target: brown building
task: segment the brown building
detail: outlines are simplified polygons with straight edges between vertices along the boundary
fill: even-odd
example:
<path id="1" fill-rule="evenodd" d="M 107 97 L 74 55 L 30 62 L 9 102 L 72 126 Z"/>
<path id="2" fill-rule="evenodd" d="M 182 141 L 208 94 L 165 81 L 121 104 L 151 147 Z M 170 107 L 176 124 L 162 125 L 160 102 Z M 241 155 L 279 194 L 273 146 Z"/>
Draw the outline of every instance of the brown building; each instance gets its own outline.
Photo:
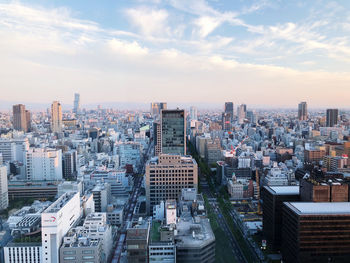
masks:
<path id="1" fill-rule="evenodd" d="M 324 156 L 326 155 L 326 151 L 324 150 L 305 150 L 304 153 L 304 158 L 305 162 L 313 163 L 314 162 L 318 162 L 322 161 Z"/>
<path id="2" fill-rule="evenodd" d="M 328 203 L 314 203 L 292 202 L 286 202 L 283 207 L 282 247 L 281 251 L 282 253 L 283 262 L 289 263 L 336 262 L 350 262 L 350 202 Z"/>
<path id="3" fill-rule="evenodd" d="M 27 110 L 25 110 L 25 105 L 21 104 L 16 104 L 18 105 L 13 105 L 13 128 L 16 130 L 27 132 L 29 131 L 30 127 L 31 120 L 30 117 L 30 112 Z"/>
<path id="4" fill-rule="evenodd" d="M 349 198 L 349 185 L 343 181 L 343 179 L 338 178 L 334 178 L 328 177 L 330 178 L 318 179 L 300 179 L 300 196 L 302 202 L 348 202 Z"/>
<path id="5" fill-rule="evenodd" d="M 198 188 L 198 167 L 196 161 L 190 156 L 183 156 L 175 154 L 160 154 L 157 158 L 151 159 L 146 165 L 146 181 L 145 179 L 146 187 L 147 209 L 148 214 L 153 212 L 153 206 L 157 205 L 162 201 L 173 199 L 177 200 L 181 195 L 181 189 L 186 188 Z"/>

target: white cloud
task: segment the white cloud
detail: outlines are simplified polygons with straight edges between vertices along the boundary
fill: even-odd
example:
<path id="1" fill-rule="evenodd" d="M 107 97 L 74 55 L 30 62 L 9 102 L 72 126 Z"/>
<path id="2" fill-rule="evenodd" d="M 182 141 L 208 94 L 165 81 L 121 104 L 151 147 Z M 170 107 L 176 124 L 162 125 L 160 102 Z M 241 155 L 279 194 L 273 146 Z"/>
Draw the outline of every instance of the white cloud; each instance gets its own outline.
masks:
<path id="1" fill-rule="evenodd" d="M 113 39 L 107 42 L 108 45 L 112 51 L 117 53 L 120 54 L 128 55 L 135 56 L 133 55 L 141 56 L 145 55 L 149 53 L 148 49 L 140 46 L 136 41 L 131 42 L 123 41 L 117 39 Z"/>
<path id="2" fill-rule="evenodd" d="M 138 29 L 141 33 L 147 36 L 153 36 L 170 35 L 170 28 L 167 22 L 169 15 L 167 11 L 163 9 L 154 9 L 146 7 L 141 7 L 137 8 L 126 9 L 126 13 L 132 25 Z"/>
<path id="3" fill-rule="evenodd" d="M 221 21 L 217 18 L 207 16 L 203 16 L 195 20 L 194 23 L 198 28 L 198 31 L 196 32 L 201 38 L 205 38 L 207 36 L 217 28 L 221 23 Z"/>

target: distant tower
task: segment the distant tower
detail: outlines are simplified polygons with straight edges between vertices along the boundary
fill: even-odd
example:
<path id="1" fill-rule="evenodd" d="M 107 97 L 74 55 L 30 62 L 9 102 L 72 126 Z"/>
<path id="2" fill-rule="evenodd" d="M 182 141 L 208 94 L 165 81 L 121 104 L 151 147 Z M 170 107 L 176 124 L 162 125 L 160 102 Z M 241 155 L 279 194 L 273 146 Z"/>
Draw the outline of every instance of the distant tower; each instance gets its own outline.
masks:
<path id="1" fill-rule="evenodd" d="M 246 104 L 242 104 L 238 107 L 237 111 L 238 121 L 241 125 L 243 123 L 245 118 L 246 118 L 247 111 L 247 107 Z"/>
<path id="2" fill-rule="evenodd" d="M 58 101 L 54 101 L 51 106 L 51 130 L 53 133 L 62 131 L 62 110 L 61 105 Z"/>
<path id="3" fill-rule="evenodd" d="M 177 154 L 186 155 L 186 128 L 185 111 L 183 110 L 178 109 L 174 110 L 162 110 L 161 113 L 161 152 L 167 154 Z"/>
<path id="4" fill-rule="evenodd" d="M 30 115 L 29 111 L 25 110 L 25 105 L 21 104 L 16 104 L 18 105 L 13 105 L 13 126 L 15 130 L 17 130 L 27 132 L 30 128 Z"/>
<path id="5" fill-rule="evenodd" d="M 190 109 L 190 120 L 198 120 L 198 117 L 197 108 L 193 106 L 191 106 Z"/>
<path id="6" fill-rule="evenodd" d="M 234 111 L 234 106 L 233 102 L 225 102 L 225 107 L 224 112 L 227 114 L 225 115 L 230 114 L 231 118 L 231 121 L 233 121 Z"/>
<path id="7" fill-rule="evenodd" d="M 307 107 L 307 103 L 305 102 L 301 102 L 298 106 L 298 119 L 302 121 L 307 120 L 308 116 Z"/>
<path id="8" fill-rule="evenodd" d="M 76 93 L 74 95 L 74 106 L 73 111 L 75 114 L 79 114 L 80 112 L 80 94 Z"/>
<path id="9" fill-rule="evenodd" d="M 152 102 L 151 105 L 151 112 L 152 116 L 159 116 L 161 112 L 161 110 L 166 110 L 167 108 L 167 103 L 165 102 Z"/>
<path id="10" fill-rule="evenodd" d="M 326 116 L 326 126 L 328 127 L 332 127 L 336 125 L 337 125 L 338 121 L 338 109 L 327 109 Z"/>

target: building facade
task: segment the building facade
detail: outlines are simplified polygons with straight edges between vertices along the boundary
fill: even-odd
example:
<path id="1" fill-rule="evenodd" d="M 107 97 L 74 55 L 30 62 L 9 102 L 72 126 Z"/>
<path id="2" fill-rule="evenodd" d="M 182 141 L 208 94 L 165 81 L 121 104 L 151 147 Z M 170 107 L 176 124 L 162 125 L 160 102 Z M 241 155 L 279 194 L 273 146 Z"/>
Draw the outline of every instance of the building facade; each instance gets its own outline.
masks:
<path id="1" fill-rule="evenodd" d="M 186 128 L 185 111 L 177 109 L 178 110 L 162 110 L 161 113 L 161 152 L 167 154 L 177 154 L 186 155 Z"/>
<path id="2" fill-rule="evenodd" d="M 165 154 L 160 154 L 158 157 L 151 160 L 146 164 L 146 181 L 145 179 L 146 188 L 147 210 L 150 215 L 153 210 L 153 206 L 160 204 L 161 201 L 165 201 L 171 199 L 177 200 L 181 194 L 181 189 L 186 188 L 198 188 L 198 168 L 195 160 L 188 156 Z"/>

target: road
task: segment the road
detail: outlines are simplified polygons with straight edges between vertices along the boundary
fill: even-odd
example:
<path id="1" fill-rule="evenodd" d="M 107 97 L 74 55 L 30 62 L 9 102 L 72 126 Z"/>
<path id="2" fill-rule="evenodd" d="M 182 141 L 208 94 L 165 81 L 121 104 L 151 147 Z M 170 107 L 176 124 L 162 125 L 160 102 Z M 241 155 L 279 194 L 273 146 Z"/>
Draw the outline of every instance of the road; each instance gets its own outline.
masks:
<path id="1" fill-rule="evenodd" d="M 119 263 L 121 255 L 122 252 L 125 245 L 126 237 L 126 230 L 129 224 L 131 223 L 135 206 L 136 206 L 137 201 L 140 194 L 141 187 L 143 179 L 143 177 L 138 175 L 134 175 L 134 183 L 132 191 L 128 203 L 125 208 L 124 213 L 124 222 L 120 229 L 119 228 L 119 233 L 117 237 L 117 243 L 112 260 L 110 261 L 113 263 Z M 151 143 L 148 148 L 146 152 L 144 160 L 147 160 L 150 155 L 151 151 L 153 147 L 153 144 Z M 141 174 L 143 175 L 145 171 L 145 163 L 144 163 Z"/>
<path id="2" fill-rule="evenodd" d="M 212 210 L 216 212 L 215 213 L 216 219 L 221 229 L 225 232 L 229 242 L 233 255 L 235 256 L 236 262 L 247 262 L 247 261 L 243 254 L 239 245 L 229 227 L 216 201 L 212 202 L 213 201 L 209 201 L 209 202 L 212 207 Z M 202 182 L 201 184 L 203 193 L 207 195 L 208 199 L 209 200 L 216 200 L 209 188 L 208 184 L 206 182 Z"/>

